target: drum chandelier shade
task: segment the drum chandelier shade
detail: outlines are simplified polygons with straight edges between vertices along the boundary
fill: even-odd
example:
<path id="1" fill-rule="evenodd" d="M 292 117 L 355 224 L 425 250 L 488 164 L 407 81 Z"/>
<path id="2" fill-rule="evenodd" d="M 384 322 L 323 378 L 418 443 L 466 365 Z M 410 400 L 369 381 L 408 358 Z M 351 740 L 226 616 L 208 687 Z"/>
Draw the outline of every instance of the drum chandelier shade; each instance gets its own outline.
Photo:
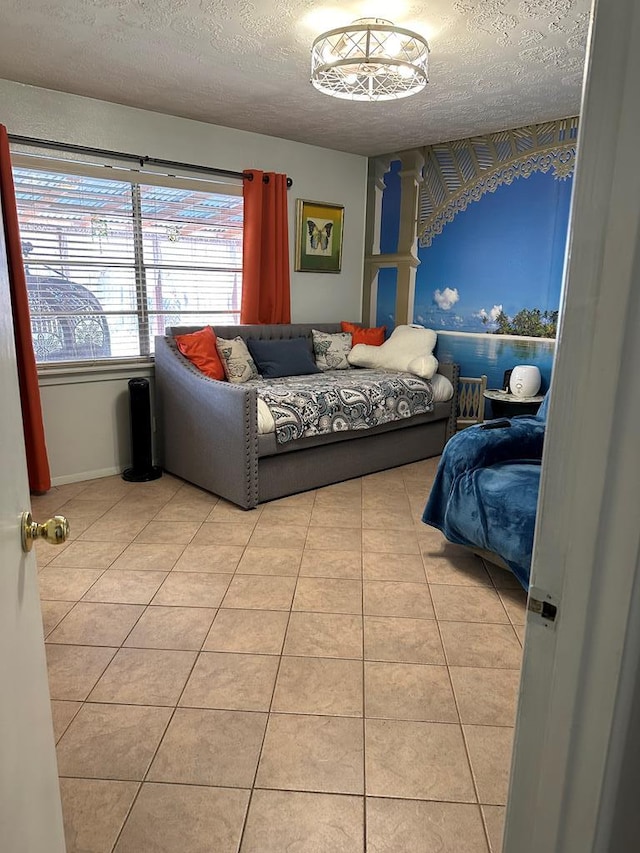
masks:
<path id="1" fill-rule="evenodd" d="M 312 45 L 311 80 L 314 87 L 323 93 L 339 98 L 358 101 L 379 101 L 403 98 L 420 92 L 428 81 L 427 73 L 429 48 L 426 40 L 417 33 L 395 26 L 388 20 L 377 18 L 362 18 L 345 27 L 327 31 L 316 38 Z"/>

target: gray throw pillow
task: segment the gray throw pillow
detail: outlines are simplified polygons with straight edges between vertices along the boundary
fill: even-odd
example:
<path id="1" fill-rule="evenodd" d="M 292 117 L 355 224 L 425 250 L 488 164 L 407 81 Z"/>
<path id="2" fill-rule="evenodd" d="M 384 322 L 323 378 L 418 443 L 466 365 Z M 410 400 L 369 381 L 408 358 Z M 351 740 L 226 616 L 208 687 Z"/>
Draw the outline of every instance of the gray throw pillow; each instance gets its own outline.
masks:
<path id="1" fill-rule="evenodd" d="M 217 338 L 216 345 L 228 379 L 232 383 L 242 383 L 259 378 L 257 369 L 244 340 L 239 335 L 232 340 Z"/>
<path id="2" fill-rule="evenodd" d="M 352 335 L 348 333 L 340 333 L 330 334 L 313 329 L 312 333 L 314 354 L 317 365 L 322 371 L 344 369 L 349 369 L 350 367 L 347 357 L 352 348 Z"/>

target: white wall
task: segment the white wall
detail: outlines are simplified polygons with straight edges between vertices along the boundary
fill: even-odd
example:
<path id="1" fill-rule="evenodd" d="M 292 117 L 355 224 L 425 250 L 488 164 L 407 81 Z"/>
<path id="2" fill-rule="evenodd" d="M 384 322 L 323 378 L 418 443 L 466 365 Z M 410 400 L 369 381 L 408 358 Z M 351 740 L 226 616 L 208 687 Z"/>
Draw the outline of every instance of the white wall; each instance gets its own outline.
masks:
<path id="1" fill-rule="evenodd" d="M 329 322 L 361 317 L 367 162 L 367 158 L 267 136 L 222 127 L 16 83 L 0 79 L 0 120 L 10 133 L 240 171 L 249 167 L 287 173 L 295 182 L 289 193 L 292 322 Z M 56 483 L 114 473 L 129 464 L 127 409 L 122 404 L 127 378 L 136 373 L 94 383 L 78 382 L 76 378 L 56 378 L 56 385 L 42 385 L 43 409 L 52 476 Z M 294 273 L 295 199 L 303 198 L 345 205 L 343 262 L 341 274 Z"/>
<path id="2" fill-rule="evenodd" d="M 118 473 L 130 464 L 129 412 L 128 378 L 144 376 L 149 377 L 153 386 L 152 367 L 119 375 L 113 374 L 92 376 L 91 381 L 79 382 L 76 378 L 67 376 L 41 378 L 40 387 L 46 440 L 52 477 L 54 485 Z"/>

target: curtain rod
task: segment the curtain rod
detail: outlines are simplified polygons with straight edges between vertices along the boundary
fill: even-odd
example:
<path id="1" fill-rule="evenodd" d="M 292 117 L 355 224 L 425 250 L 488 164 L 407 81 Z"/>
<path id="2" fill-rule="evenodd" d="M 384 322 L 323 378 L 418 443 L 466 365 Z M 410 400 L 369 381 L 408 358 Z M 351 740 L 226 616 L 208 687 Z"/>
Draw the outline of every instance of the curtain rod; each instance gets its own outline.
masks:
<path id="1" fill-rule="evenodd" d="M 95 148 L 69 143 L 61 143 L 50 140 L 40 139 L 17 135 L 9 134 L 9 141 L 14 143 L 37 147 L 50 148 L 74 153 L 87 154 L 94 154 L 109 158 L 134 160 L 138 162 L 140 166 L 151 165 L 195 171 L 231 178 L 253 180 L 253 175 L 235 171 L 156 158 L 128 153 Z M 290 188 L 293 184 L 293 180 L 287 176 L 287 187 Z M 269 183 L 268 175 L 263 175 L 263 183 Z"/>

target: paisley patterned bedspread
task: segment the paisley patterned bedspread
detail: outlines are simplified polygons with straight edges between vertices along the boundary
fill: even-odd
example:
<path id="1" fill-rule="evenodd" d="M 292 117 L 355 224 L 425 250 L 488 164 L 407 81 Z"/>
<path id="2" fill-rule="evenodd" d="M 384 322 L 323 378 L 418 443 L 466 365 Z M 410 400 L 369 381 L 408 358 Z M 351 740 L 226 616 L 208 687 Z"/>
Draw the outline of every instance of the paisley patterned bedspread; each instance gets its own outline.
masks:
<path id="1" fill-rule="evenodd" d="M 329 372 L 304 376 L 255 381 L 259 398 L 266 403 L 273 417 L 277 443 L 282 444 L 295 439 L 343 430 L 368 429 L 379 425 L 432 411 L 434 406 L 431 382 L 408 373 L 388 372 L 380 370 L 356 369 Z"/>

